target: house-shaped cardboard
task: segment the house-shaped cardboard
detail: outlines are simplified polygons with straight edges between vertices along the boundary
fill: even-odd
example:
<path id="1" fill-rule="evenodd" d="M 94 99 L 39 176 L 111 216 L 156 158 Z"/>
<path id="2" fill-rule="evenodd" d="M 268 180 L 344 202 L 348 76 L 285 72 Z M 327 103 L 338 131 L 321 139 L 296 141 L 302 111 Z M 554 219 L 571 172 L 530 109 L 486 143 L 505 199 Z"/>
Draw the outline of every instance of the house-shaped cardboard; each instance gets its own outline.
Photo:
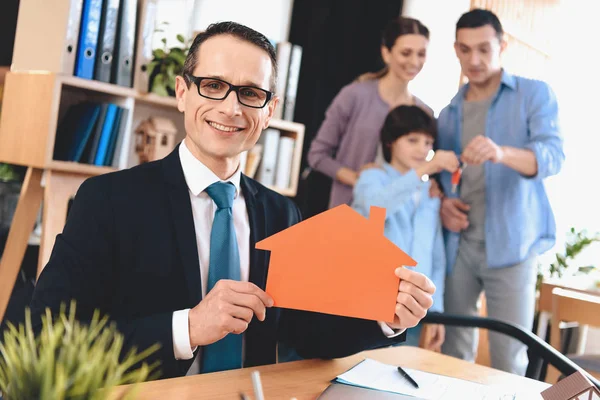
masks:
<path id="1" fill-rule="evenodd" d="M 393 322 L 400 279 L 395 275 L 395 268 L 403 266 L 416 266 L 415 261 L 384 236 L 385 209 L 372 206 L 368 220 L 347 205 L 341 205 L 306 220 L 257 243 L 256 248 L 271 251 L 266 291 L 274 300 L 277 307 L 298 309 L 389 322 Z"/>
<path id="2" fill-rule="evenodd" d="M 543 400 L 600 400 L 600 392 L 596 386 L 580 372 L 578 371 L 561 380 L 541 393 Z"/>

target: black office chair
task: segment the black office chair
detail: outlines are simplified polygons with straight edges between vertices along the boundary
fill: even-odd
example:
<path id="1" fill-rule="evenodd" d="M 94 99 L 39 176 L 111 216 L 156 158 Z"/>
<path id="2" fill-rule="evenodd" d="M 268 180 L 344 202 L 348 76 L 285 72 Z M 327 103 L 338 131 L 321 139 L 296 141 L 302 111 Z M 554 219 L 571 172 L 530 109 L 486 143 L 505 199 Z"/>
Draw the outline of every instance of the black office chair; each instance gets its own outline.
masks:
<path id="1" fill-rule="evenodd" d="M 483 317 L 461 316 L 442 313 L 429 313 L 422 321 L 423 323 L 438 324 L 449 326 L 477 328 L 481 328 L 507 335 L 523 343 L 529 348 L 530 360 L 526 376 L 532 378 L 537 379 L 533 374 L 539 370 L 539 364 L 542 360 L 553 366 L 565 376 L 568 376 L 577 371 L 582 372 L 594 385 L 600 389 L 600 381 L 588 373 L 564 355 L 534 334 L 518 326 L 491 318 Z"/>

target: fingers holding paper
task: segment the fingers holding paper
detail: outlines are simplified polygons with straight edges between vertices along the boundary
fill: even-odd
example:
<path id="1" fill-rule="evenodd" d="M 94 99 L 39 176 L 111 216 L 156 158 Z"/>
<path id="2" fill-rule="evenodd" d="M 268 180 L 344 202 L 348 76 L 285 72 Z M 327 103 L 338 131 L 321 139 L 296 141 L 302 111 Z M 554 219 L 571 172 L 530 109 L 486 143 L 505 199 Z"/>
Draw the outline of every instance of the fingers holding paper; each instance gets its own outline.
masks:
<path id="1" fill-rule="evenodd" d="M 395 274 L 400 278 L 400 282 L 397 299 L 395 316 L 393 324 L 387 324 L 394 329 L 402 329 L 411 328 L 417 325 L 425 316 L 428 310 L 433 304 L 433 295 L 436 289 L 432 281 L 424 275 L 408 268 L 401 267 L 396 269 Z"/>
<path id="2" fill-rule="evenodd" d="M 240 334 L 245 331 L 254 316 L 262 322 L 266 316 L 266 308 L 273 306 L 273 299 L 261 289 L 252 283 L 229 280 L 220 280 L 196 307 L 190 310 L 188 323 L 190 342 L 191 347 L 211 344 L 231 333 Z"/>

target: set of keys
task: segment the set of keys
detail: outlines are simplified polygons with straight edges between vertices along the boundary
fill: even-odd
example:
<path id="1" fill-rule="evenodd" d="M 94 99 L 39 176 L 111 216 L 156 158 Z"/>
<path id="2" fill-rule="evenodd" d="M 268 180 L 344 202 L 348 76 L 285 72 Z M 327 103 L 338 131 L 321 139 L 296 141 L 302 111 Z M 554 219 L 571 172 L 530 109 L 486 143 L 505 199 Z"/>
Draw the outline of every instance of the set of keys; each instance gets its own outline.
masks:
<path id="1" fill-rule="evenodd" d="M 460 183 L 461 177 L 464 169 L 467 165 L 466 163 L 462 163 L 456 171 L 452 174 L 451 181 L 452 188 L 451 189 L 452 193 L 456 193 L 457 190 Z"/>

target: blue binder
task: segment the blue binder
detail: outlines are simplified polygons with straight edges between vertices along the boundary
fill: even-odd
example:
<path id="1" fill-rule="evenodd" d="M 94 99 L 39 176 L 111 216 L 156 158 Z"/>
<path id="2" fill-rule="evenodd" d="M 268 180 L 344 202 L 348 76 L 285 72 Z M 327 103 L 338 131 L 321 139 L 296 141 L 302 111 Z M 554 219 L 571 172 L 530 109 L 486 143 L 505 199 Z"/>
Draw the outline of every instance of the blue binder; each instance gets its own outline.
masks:
<path id="1" fill-rule="evenodd" d="M 127 119 L 129 110 L 125 108 L 120 108 L 119 123 L 115 124 L 111 138 L 104 165 L 108 166 L 112 166 L 116 155 L 117 158 L 119 154 L 115 154 L 117 149 L 117 144 L 119 141 L 121 136 L 125 134 L 124 130 L 127 124 Z"/>
<path id="2" fill-rule="evenodd" d="M 103 161 L 103 165 L 108 166 L 111 164 L 108 161 L 112 159 L 112 153 L 114 152 L 117 136 L 118 138 L 119 128 L 122 122 L 123 108 L 119 107 L 117 113 L 115 117 L 115 121 L 113 125 L 106 153 Z"/>
<path id="3" fill-rule="evenodd" d="M 101 17 L 103 0 L 85 0 L 83 6 L 81 22 L 75 67 L 75 75 L 82 78 L 93 79 L 94 73 L 94 68 L 99 35 L 100 21 Z"/>
<path id="4" fill-rule="evenodd" d="M 104 163 L 110 142 L 111 135 L 119 107 L 114 104 L 108 104 L 107 110 L 97 150 L 94 160 L 94 165 L 102 166 Z"/>

